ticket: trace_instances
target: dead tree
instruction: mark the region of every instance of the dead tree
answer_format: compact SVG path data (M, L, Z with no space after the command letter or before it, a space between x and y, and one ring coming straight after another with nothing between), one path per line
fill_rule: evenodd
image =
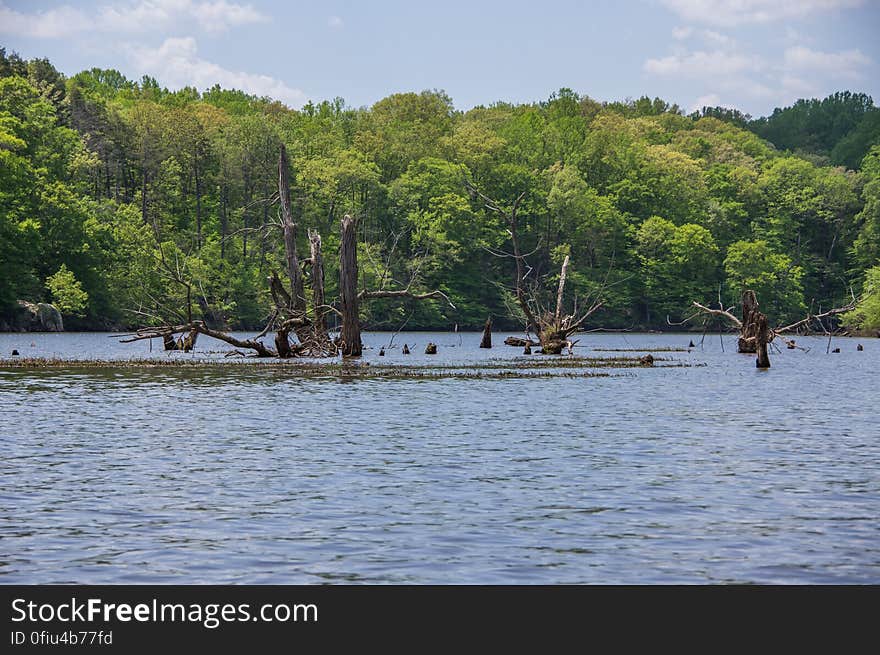
M291 207L289 177L289 164L285 147L282 143L280 147L279 162L279 195L284 243L290 288L289 293L289 318L299 319L299 325L295 330L298 338L302 344L308 344L313 336L307 322L302 321L306 316L306 301L304 289L302 269L297 253L296 244L296 225L293 221Z
M519 211L526 196L525 190L519 194L512 205L508 208L484 194L471 182L465 178L464 183L472 198L482 203L485 209L496 214L505 221L510 239L512 252L495 252L496 256L513 258L515 265L514 291L517 302L526 320L525 328L527 336L530 331L534 331L540 343L542 352L546 354L559 354L567 347L570 353L574 343L570 338L592 314L602 306L602 300L596 299L588 303L586 311L568 313L564 311L564 295L570 258L567 254L561 268L556 295L555 309L551 310L541 310L541 296L545 294L537 283L529 287L526 278L533 269L528 265L527 258L537 250L523 254L519 237Z
M320 234L316 231L310 229L308 233L310 244L311 279L314 317L312 322L314 339L321 344L330 345L327 329L326 320L327 309L324 290L325 278L322 251L322 242Z
M415 294L411 289L416 280L415 274L410 280L406 288L397 290L381 288L376 290L357 290L358 278L358 262L356 232L356 221L349 215L344 215L341 224L340 265L340 312L342 320L342 326L339 339L343 357L354 357L362 355L361 328L359 318L359 306L362 301L383 298L421 300L443 298L452 308L456 307L443 292L436 290Z
M758 303L754 291L750 290L744 290L742 296L742 313L741 334L738 340L738 353L757 353L758 317Z
M341 220L342 239L340 249L340 305L338 309L326 302L324 284L324 268L320 235L315 231L309 230L310 259L299 260L296 245L297 226L293 219L290 197L289 164L283 144L280 148L278 170L278 195L280 203L280 220L277 225L282 230L287 270L287 285L275 270L267 279L274 306L272 313L261 333L252 339L241 340L221 331L208 327L204 321L193 321L191 310L191 283L178 270L172 278L186 289L186 314L173 312L183 324L144 328L128 335L121 341L126 343L144 339L161 338L166 349L190 351L194 346L198 335L203 334L230 344L237 348L253 350L258 357L333 356L341 349L343 356L360 356L362 352L359 306L362 301L377 298L405 298L417 300L441 297L454 306L440 290L414 294L411 289L415 282L415 274L405 289L397 290L383 288L376 290L358 289L358 274L356 222L349 214ZM327 332L326 317L329 310L341 316L341 333L337 342L331 341ZM303 270L306 265L311 266L312 319L308 311ZM265 345L261 339L274 330L274 349ZM298 343L291 343L290 332L296 333ZM174 339L175 333L186 333L180 339Z
M345 214L341 223L340 266L340 309L342 317L342 325L340 335L341 352L344 357L355 357L362 355L362 346L359 316L359 296L357 290L358 270L355 222L351 216Z
M767 346L777 337L791 349L798 348L794 341L783 336L808 326L815 321L824 328L821 320L853 310L856 304L855 299L847 305L816 314L809 314L803 319L791 324L770 329L766 315L759 311L757 297L753 290L744 290L742 296L742 320L736 317L729 308L712 309L695 301L692 303L697 312L678 323L669 323L673 325L681 325L700 315L714 316L727 321L739 330L738 349L739 353L757 354L757 368L770 368Z
M756 367L765 369L770 367L770 362L768 354L768 345L770 338L770 331L766 316L755 308L754 313L753 324L755 329L754 340L753 342L757 350Z
M491 329L492 323L491 318L487 318L484 328L480 345L480 349L481 348L491 349L492 345L491 336L492 336Z

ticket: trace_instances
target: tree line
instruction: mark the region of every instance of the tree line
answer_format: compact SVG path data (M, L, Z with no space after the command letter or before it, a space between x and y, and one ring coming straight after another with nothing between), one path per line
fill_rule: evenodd
M756 121L730 109L708 108L689 116L659 98L605 104L563 88L541 103L497 103L460 112L442 90L394 94L367 108L352 108L338 98L293 110L276 101L222 88L167 90L150 76L134 82L115 70L92 69L67 78L44 59L25 60L0 48L0 319L12 317L18 300L51 301L63 312L69 328L108 329L180 322L193 316L225 328L260 329L272 304L266 279L285 265L277 193L279 146L290 154L291 207L306 252L308 227L321 235L326 254L338 251L340 218L347 213L357 218L361 288L383 288L392 280L402 287L441 290L451 302L374 301L360 311L367 329L480 328L489 315L500 326L521 326L522 313L514 295L516 264L506 255L507 227L471 190L511 204L519 197L518 244L531 254L527 277L553 287L565 258L570 258L565 289L575 303L602 295L603 309L590 316L586 327L661 328L685 316L694 299L735 303L745 287L756 291L763 311L779 324L843 302L853 293L866 299L843 321L864 329L880 328L880 113L869 96L845 92L820 101L808 99ZM338 298L336 257L326 257L327 298Z

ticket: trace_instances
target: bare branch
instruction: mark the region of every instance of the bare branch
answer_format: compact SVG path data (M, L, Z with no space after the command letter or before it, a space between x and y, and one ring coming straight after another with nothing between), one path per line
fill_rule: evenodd
M386 290L369 291L363 290L358 294L358 298L362 300L380 298L407 298L415 300L422 300L432 298L443 298L453 309L457 309L445 293L441 291L436 290L421 294L414 294L407 289L394 291Z

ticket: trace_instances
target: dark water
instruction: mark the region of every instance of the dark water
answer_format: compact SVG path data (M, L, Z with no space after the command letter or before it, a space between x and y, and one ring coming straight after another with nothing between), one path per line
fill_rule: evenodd
M880 428L876 419L880 342L838 339L841 354L826 354L825 339L801 339L811 350L773 353L773 369L762 373L727 340L722 354L717 335L689 353L659 353L706 366L620 370L614 377L481 380L302 380L287 371L253 369L0 370L0 583L136 583L169 582L266 583L376 582L419 583L688 583L719 582L810 583L880 583ZM123 346L103 335L5 335L0 335L0 357L17 347L24 356L147 356L148 343ZM441 345L435 362L518 357L518 348L477 349L478 335L402 334L394 342L418 343L409 360L392 348L383 363L424 363L423 346L430 339ZM584 335L579 350L688 345L689 335L599 335ZM366 336L367 345L387 343L389 335ZM200 346L223 351L226 346L206 339ZM380 362L374 348L365 359Z

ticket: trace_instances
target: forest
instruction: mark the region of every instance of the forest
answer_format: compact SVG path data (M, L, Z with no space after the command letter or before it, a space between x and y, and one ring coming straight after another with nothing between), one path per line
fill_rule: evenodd
M485 197L509 207L518 201L518 239L530 256L529 278L552 289L567 262L566 291L576 304L602 303L581 328L664 329L688 316L693 302L736 305L744 289L753 289L770 321L778 325L859 299L857 307L839 318L845 329L880 330L880 111L864 93L839 92L823 100L803 100L758 119L718 106L689 114L657 97L605 103L563 88L541 103L498 103L461 112L442 90L392 94L368 108L351 108L340 98L291 109L279 102L220 87L168 91L153 77L131 80L115 70L91 69L66 78L46 59L25 60L0 48L0 330L12 323L21 301L54 303L69 329L110 330L202 320L221 329L261 329L273 304L266 279L285 267L278 198L278 152L284 144L290 160L291 205L303 251L309 252L308 229L324 240L327 298L338 298L340 222L346 213L356 218L362 289L377 289L391 282L414 291L439 290L443 298L418 302L405 298L382 298L361 307L361 324L372 330L481 328L487 319L510 329L523 327L523 316L512 291L517 270L507 252L510 236L498 213L486 209Z

